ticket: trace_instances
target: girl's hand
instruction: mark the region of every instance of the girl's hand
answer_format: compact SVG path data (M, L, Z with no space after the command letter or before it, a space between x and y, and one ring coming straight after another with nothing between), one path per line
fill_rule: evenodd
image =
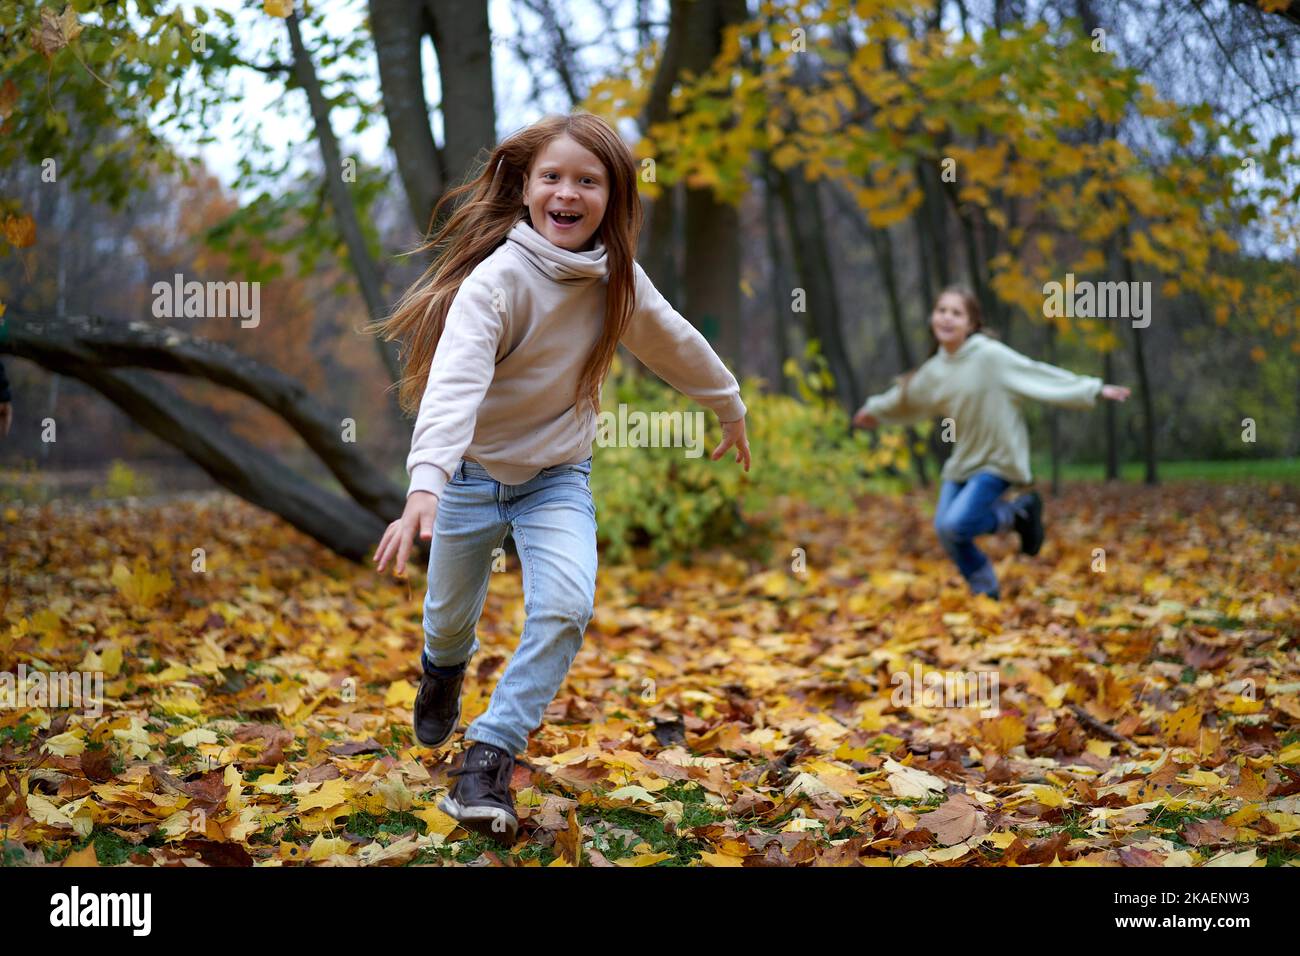
M855 427L864 428L875 428L879 425L879 421L872 415L861 409L853 417L852 422Z
M415 491L408 496L402 517L388 526L372 559L378 561L377 571L382 572L390 559L395 557L394 572L399 578L404 571L407 555L414 542L414 535L418 532L421 540L431 540L436 517L438 498L428 491Z
M1104 384L1100 393L1101 397L1109 400L1123 402L1131 395L1131 390L1126 387L1108 384Z
M734 445L736 449L736 462L743 462L745 471L749 472L751 459L746 436L744 418L735 421L722 423L723 433L723 440L711 455L711 460L716 461L720 460L726 451Z

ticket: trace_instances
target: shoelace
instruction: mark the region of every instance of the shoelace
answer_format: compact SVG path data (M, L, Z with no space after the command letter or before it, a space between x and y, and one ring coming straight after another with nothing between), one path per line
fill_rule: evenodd
M459 776L474 773L481 773L490 775L494 791L503 789L508 793L510 777L513 773L513 766L522 766L536 773L541 769L522 759L516 758L512 761L508 759L498 759L494 766L470 766L466 765L448 770L448 776Z

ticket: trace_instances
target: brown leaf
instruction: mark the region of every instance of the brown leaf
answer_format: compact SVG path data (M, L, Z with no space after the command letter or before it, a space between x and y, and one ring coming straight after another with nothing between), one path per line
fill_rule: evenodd
M569 808L565 829L556 834L555 848L573 867L581 864L583 835L577 818L575 806Z
M201 775L198 779L183 783L184 791L194 800L215 805L223 803L228 795L230 787L224 780L224 770L215 770Z
M932 832L940 845L947 846L962 842L988 832L987 825L978 803L967 794L956 794L936 809L919 818L921 825Z
M253 865L253 859L246 849L237 843L226 843L204 840L185 840L180 843L180 848L195 854L207 865L217 867L247 867Z
M1208 819L1191 822L1182 831L1183 839L1192 846L1205 846L1234 841L1236 829L1217 819Z
M48 7L43 7L41 11L40 24L32 29L29 41L31 46L48 59L66 46L70 40L80 33L80 26L76 21L76 13L69 5L61 16ZM76 31L69 35L69 28Z
M361 753L366 753L382 751L383 747L372 736L363 741L351 741L330 746L326 748L326 752L338 756L349 756Z
M1050 863L1057 858L1065 859L1065 849L1070 840L1069 834L1061 831L1048 838L1031 841L1019 855L1017 861L1021 865Z
M86 777L98 783L102 783L113 779L112 764L114 755L108 748L97 750L86 750L80 756L80 768Z

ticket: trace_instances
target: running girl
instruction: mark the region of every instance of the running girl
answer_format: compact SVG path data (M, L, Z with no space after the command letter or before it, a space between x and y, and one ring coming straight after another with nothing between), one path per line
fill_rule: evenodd
M941 294L928 323L934 345L927 361L884 393L870 397L852 419L856 426L874 428L878 424L909 424L934 417L951 419L956 443L941 473L942 484L934 522L940 541L974 592L1000 598L999 584L992 564L973 542L978 535L1017 529L1024 554L1037 554L1043 541L1042 500L1034 491L1007 502L999 499L1012 484L1028 484L1031 480L1028 432L1019 404L1026 398L1070 408L1092 408L1098 395L1108 400L1125 401L1131 390L1028 358L983 332L978 300L967 290L952 287Z
M747 471L751 463L739 386L703 337L660 295L633 257L643 219L633 155L617 133L599 117L578 112L544 119L512 135L495 148L480 176L445 196L471 195L423 250L437 256L387 319L373 327L388 339L400 336L410 345L399 393L404 410L419 409L406 466L410 481L404 514L386 529L374 557L380 572L392 558L400 575L415 534L431 541L423 619L425 642L413 719L417 740L432 748L446 743L457 729L466 664L479 648L475 629L485 601L493 553L511 533L521 560L526 618L518 647L491 696L489 708L465 729L466 750L441 808L468 828L512 844L518 823L509 786L513 767L569 670L593 611L597 565L595 507L588 487L601 386L620 342L667 383L717 413L724 438L711 457L717 461L732 447Z

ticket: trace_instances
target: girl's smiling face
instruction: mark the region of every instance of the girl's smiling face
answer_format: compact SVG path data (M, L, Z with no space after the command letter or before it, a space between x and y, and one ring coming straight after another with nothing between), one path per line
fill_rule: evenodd
M523 198L528 208L533 227L555 245L571 251L580 251L588 248L601 223L609 198L609 177L604 165L596 155L567 135L562 135L548 142L535 156L525 179Z
M940 296L931 317L931 325L933 332L941 347L950 353L956 351L963 343L971 332L973 325L970 315L961 296L951 292L946 292Z

